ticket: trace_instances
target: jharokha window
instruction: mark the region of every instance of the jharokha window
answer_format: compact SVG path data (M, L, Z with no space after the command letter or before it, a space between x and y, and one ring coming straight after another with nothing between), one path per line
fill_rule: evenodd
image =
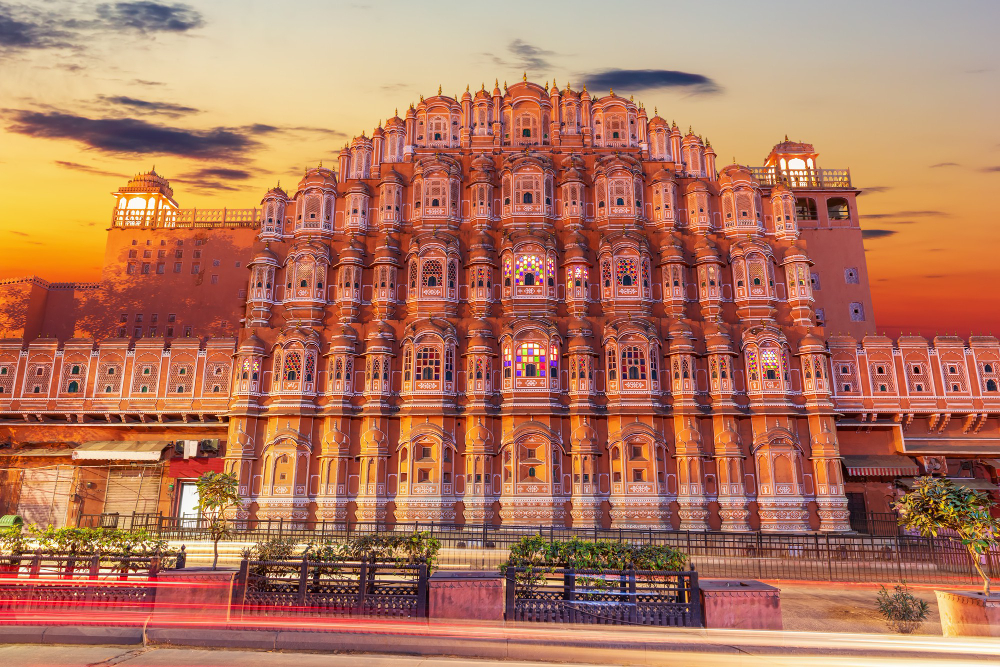
M440 351L436 348L428 346L423 346L418 349L415 356L415 360L416 376L418 380L427 380L440 381L441 361Z
M558 347L553 344L547 347L544 342L524 342L515 344L512 352L510 343L505 344L503 350L504 388L511 388L510 381L513 375L514 387L529 389L544 389L550 386L554 388L557 386L558 370Z

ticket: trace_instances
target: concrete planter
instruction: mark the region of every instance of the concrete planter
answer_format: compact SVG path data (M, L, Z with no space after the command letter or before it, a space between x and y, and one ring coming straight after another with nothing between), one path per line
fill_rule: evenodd
M755 580L721 580L699 579L703 627L708 628L751 629L760 630L783 630L780 600L780 589Z
M161 570L156 577L150 579L156 589L151 625L157 626L190 623L221 623L230 620L232 596L237 574L235 570L213 570L207 566L177 570Z
M428 579L428 616L433 619L454 619L502 621L504 617L504 579L498 572L484 571L470 572L436 572Z
M944 636L977 636L1000 637L1000 594L993 593L988 599L982 592L962 591L949 591L935 590Z

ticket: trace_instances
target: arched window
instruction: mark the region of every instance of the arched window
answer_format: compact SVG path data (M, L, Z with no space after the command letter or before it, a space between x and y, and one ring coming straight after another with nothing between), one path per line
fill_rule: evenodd
M638 262L636 258L632 257L619 257L616 262L616 273L619 286L628 287L635 286L638 282Z
M79 390L79 383L74 380L69 383L67 391L69 393L77 393Z
M845 198L835 197L828 200L827 203L828 216L830 220L846 220L850 218L849 203Z
M523 203L526 204L531 204L533 203L532 198L532 193L530 192L525 192L523 195Z
M986 383L986 390L992 392L996 392L998 389L996 380L992 379L988 379Z
M285 381L293 381L297 380L301 372L301 355L297 352L288 352L285 356L283 370L283 377Z
M646 361L644 351L638 346L624 346L621 350L621 360L624 377L631 380L647 380L647 374Z
M515 281L517 285L522 285L529 286L537 284L542 275L543 269L542 256L534 254L517 255L517 267L515 275Z
M441 285L443 277L443 268L441 262L436 260L429 260L423 263L422 270L422 281L424 287L435 287Z
M417 379L438 381L440 378L440 364L441 360L439 351L436 347L428 346L422 346L417 351L415 357L415 367Z
M515 369L517 378L526 377L546 377L546 360L545 347L537 343L529 342L520 344L517 352Z

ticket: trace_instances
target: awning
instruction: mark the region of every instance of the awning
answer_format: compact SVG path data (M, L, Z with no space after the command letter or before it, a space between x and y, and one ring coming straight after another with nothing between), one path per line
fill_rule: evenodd
M946 478L957 486L976 491L983 491L998 492L998 485L993 483L988 480L976 478ZM918 478L900 478L897 482L908 490L912 489L916 484Z
M885 477L918 475L920 471L915 462L907 456L895 455L843 455L843 462L849 476L881 476Z
M113 460L136 461L159 461L163 450L169 445L164 441L98 441L84 444L73 450L73 460Z
M65 449L38 447L28 447L17 449L6 449L0 450L0 457L31 457L35 458L46 457L69 457L72 453L72 449Z

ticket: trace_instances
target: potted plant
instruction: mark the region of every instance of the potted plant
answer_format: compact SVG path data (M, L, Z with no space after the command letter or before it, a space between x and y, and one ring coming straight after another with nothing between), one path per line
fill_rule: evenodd
M913 490L893 504L899 515L899 524L926 537L937 537L941 531L953 531L968 551L973 566L983 580L983 592L949 591L936 591L944 635L969 635L1000 636L1000 595L991 595L989 575L983 569L981 557L997 546L1000 535L1000 522L990 514L992 503L986 495L958 485L945 478L923 477L918 480Z

